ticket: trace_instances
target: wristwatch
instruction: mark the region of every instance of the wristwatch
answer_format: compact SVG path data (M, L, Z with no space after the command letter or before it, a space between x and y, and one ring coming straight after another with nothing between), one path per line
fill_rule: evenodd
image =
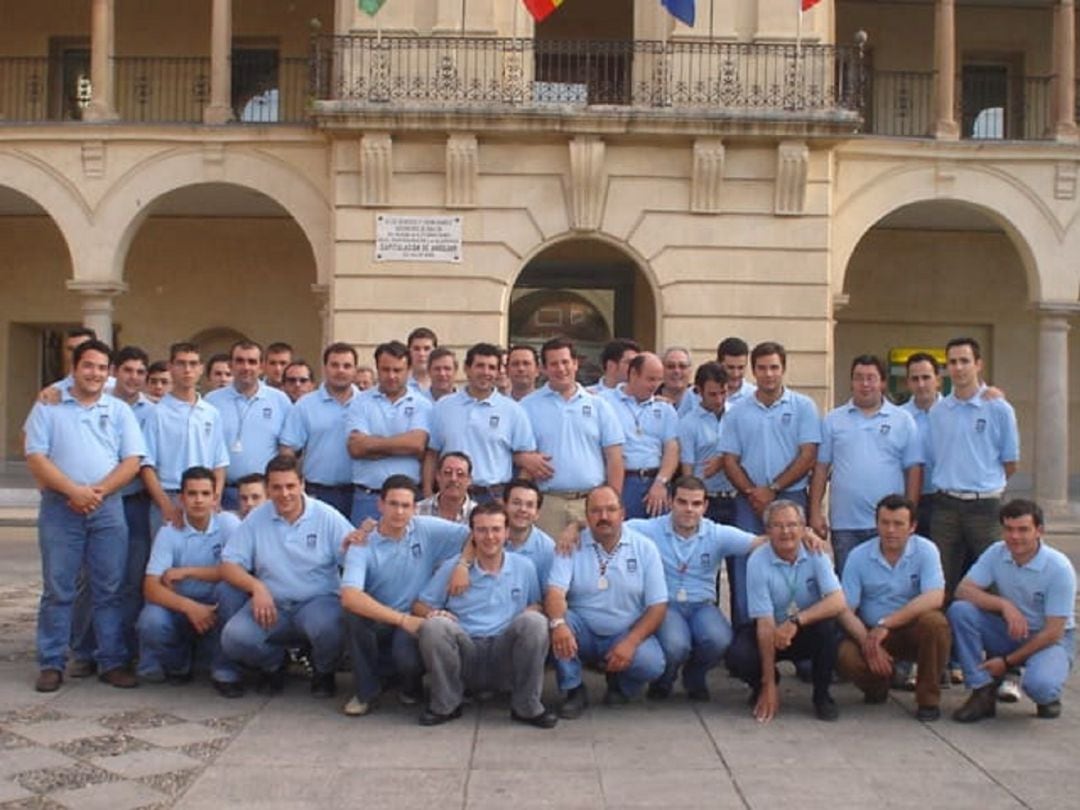
M878 628L889 630L889 629L885 622L887 618L883 617L877 621L875 626Z
M553 631L559 627L566 625L566 619L561 617L549 620L549 630Z
M801 628L802 624L800 617L798 613L795 613L787 618L798 628Z

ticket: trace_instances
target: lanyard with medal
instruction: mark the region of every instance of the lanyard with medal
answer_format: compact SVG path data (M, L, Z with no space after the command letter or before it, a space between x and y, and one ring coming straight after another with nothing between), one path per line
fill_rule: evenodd
M797 562L790 566L792 574L789 578L786 573L783 574L788 590L788 603L786 608L785 617L788 619L793 619L799 614L799 609L795 598L798 587L798 579Z
M606 576L607 569L618 553L622 543L618 543L613 551L609 554L601 549L601 545L594 541L593 547L597 559L599 570L599 576L597 582L597 588L601 591L606 591L609 586L609 582Z
M695 546L692 542L687 541L686 545L690 548L685 560L679 552L679 545L685 541L676 536L672 546L675 557L678 564L676 570L681 578L687 574L689 567L689 562L693 555ZM686 588L680 584L675 596L677 602L683 603L688 600L688 594Z
M237 434L229 452L236 453L243 453L243 448L242 435L245 422L256 402L257 397L257 393L246 401L246 406L242 411L239 399L234 399L234 407L236 412L238 423Z
M636 409L627 403L626 399L621 400L625 408L629 411L635 426L635 435L640 437L644 435L644 431L641 425L640 418L641 407Z

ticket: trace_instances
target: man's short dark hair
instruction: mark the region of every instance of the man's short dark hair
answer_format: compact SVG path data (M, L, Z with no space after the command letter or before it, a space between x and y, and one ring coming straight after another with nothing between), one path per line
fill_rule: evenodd
M428 339L432 341L434 347L438 346L438 339L436 333L431 329L427 327L417 327L408 334L406 345L410 347L415 340L420 339Z
M159 360L151 363L148 368L148 376L156 374L168 373L169 371L167 362L163 360Z
M950 349L955 347L970 346L975 360L981 360L981 348L979 343L975 338L967 336L961 336L949 340L946 345L946 355Z
M343 342L335 342L328 345L324 350L322 356L322 361L325 366L328 361L331 354L351 354L355 366L358 362L358 355L355 347L350 344Z
M707 493L707 487L702 479L693 475L678 476L671 485L672 492L678 489L685 489L693 491L699 491Z
M396 340L392 340L378 345L374 352L375 362L377 366L380 357L385 354L399 360L405 358L407 365L411 366L411 357L407 346Z
M725 357L739 357L749 355L749 347L745 340L732 336L724 339L717 345L717 361L721 361Z
M867 354L863 354L854 358L851 364L849 376L853 376L856 366L873 366L877 369L882 380L886 380L887 376L885 365L881 359L875 355Z
M498 357L500 364L502 361L503 350L493 344L481 342L475 344L468 349L466 354L464 363L465 367L471 367L474 362L476 357Z
M299 358L288 363L283 372L283 378L288 374L290 369L299 368L305 369L310 381L314 381L314 373L312 367L306 361L301 358Z
M534 492L537 496L537 506L540 507L543 503L543 494L536 483L532 480L520 478L515 478L505 485L503 497L504 501L508 503L512 489L524 488Z
M169 362L174 362L178 354L182 354L193 353L199 355L200 353L199 349L194 343L187 341L182 341L171 344L169 348Z
M266 482L266 478L264 474L256 472L253 472L239 478L236 482L237 488L247 485L257 483L265 486Z
M259 353L260 361L263 357L263 347L257 342L246 338L234 342L230 348L229 355L231 360L237 350L245 350L256 349Z
M444 461L449 458L457 458L462 460L466 463L468 472L470 476L472 475L473 467L471 459L467 454L461 451L448 451L441 454L438 458L438 467L440 470Z
M68 339L80 337L86 337L92 340L96 340L98 337L96 332L93 328L82 326L69 328L65 334L65 339Z
M786 351L783 345L778 342L772 341L764 341L756 345L753 349L750 357L752 370L760 358L770 356L775 354L779 356L781 361L781 366L786 369Z
M149 367L149 356L144 350L136 346L125 346L116 353L114 361L117 368L127 362L134 360L142 362L144 366Z
M419 489L416 481L408 475L400 474L394 474L385 479L379 491L379 498L384 501L390 491L403 489L411 492L413 496L414 502L417 498Z
M727 372L720 363L711 361L700 365L695 372L694 381L694 385L700 392L706 383L711 381L721 385L726 386L728 378Z
M266 348L266 354L279 354L287 352L291 355L294 351L292 346L285 342L277 341L269 344Z
M875 519L880 517L882 510L895 511L901 509L907 510L909 517L909 523L915 524L917 517L917 511L916 506L913 501L905 496L898 494L889 494L879 500L875 508Z
M546 365L548 352L557 351L564 349L568 349L572 357L576 358L577 354L573 342L566 338L561 337L557 337L548 340L541 347L540 354L543 364Z
M493 515L498 514L503 516L504 520L504 526L508 526L509 522L509 516L505 505L501 502L495 500L491 500L476 505L471 512L469 516L469 525L472 529L475 524L475 518L480 515Z
M206 367L208 374L215 364L222 363L231 364L231 359L229 355L224 353L217 353L210 357L206 364Z
M606 369L608 362L619 363L626 352L629 351L641 352L640 344L634 340L626 338L615 338L604 346L600 358L600 362L601 368Z
M1009 501L999 508L999 522L1003 525L1006 520L1014 520L1028 515L1032 517L1035 526L1041 529L1044 525L1044 514L1042 509L1034 500L1018 498Z
M216 479L213 471L204 466L191 466L182 473L180 484L180 489L182 493L185 489L188 481L199 480L209 480L211 483L212 491L216 491Z
M113 361L113 354L111 348L105 343L95 338L85 341L75 348L73 352L73 367L77 366L82 358L87 352L92 351L103 353L108 359L108 363L111 365Z
M447 347L437 347L428 355L428 365L444 357L450 357L452 360L455 367L456 368L458 364L457 358L453 350Z
M935 374L940 374L941 369L940 365L935 357L929 353L925 352L915 352L908 357L905 364L906 370L910 373L911 366L916 363L927 362L931 364Z
M513 353L519 351L526 351L531 353L535 362L539 367L540 361L539 355L535 347L525 344L515 344L508 349L507 358Z
M303 478L299 461L293 454L279 454L270 459L264 471L267 481L272 473L291 472L295 472L298 477Z

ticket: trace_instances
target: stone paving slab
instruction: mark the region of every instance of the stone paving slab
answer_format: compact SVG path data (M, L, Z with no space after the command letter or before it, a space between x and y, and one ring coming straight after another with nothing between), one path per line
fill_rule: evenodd
M151 750L138 751L92 760L93 764L124 777L133 779L190 769L201 768L204 762L172 751L160 749L149 749Z
M73 790L51 794L50 799L63 806L76 810L129 810L154 806L168 800L166 796L143 785L132 782L116 782L88 786Z

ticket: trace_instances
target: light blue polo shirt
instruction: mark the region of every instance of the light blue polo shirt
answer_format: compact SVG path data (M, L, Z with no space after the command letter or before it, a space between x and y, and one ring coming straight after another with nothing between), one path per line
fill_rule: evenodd
M220 411L224 437L229 454L228 482L233 482L252 473L264 473L267 463L276 456L286 417L293 406L285 393L260 381L256 390L251 397L245 397L232 385L208 393L204 399Z
M191 466L204 466L212 470L229 465L229 457L222 430L220 413L199 396L191 406L170 394L166 394L151 410L147 417L144 428L147 450L142 466L153 466L164 490L179 490L182 473Z
M503 565L498 573L489 573L474 563L469 569L469 587L461 595L449 596L447 591L450 579L460 555L456 555L442 563L435 575L419 594L418 600L435 609L446 609L454 614L463 630L471 637L493 637L502 634L514 619L530 605L538 604L541 600L541 593L536 571L530 560L520 554L504 554Z
M568 401L548 384L523 399L520 403L529 417L540 452L550 456L555 472L551 478L537 483L541 491L587 491L606 481L606 470L603 449L624 443L623 430L609 403L604 396L591 395L580 385Z
M348 400L343 404L332 395L324 384L300 398L288 412L279 442L297 452L304 451L303 468L305 481L326 486L337 486L351 483L353 461L347 450L350 405L360 391L352 385Z
M703 473L704 466L709 459L720 455L719 438L722 419L700 406L681 418L679 424L680 463L691 465L694 475L703 480L709 493L732 493L735 489L724 473L720 472L706 478Z
M660 464L665 443L678 437L678 415L671 404L652 396L641 402L625 391L625 384L621 384L615 389L605 389L600 395L609 402L622 427L624 437L623 454L626 468L631 470L657 468Z
M104 393L92 404L84 406L73 397L70 388L60 387L60 402L54 406L39 402L34 405L24 425L26 455L39 454L46 456L65 476L78 485L93 485L106 478L122 460L135 456L144 457L147 451L143 436L135 416L126 404Z
M441 454L447 452L464 452L472 461L472 480L478 487L505 484L513 478L512 453L534 451L536 443L528 416L517 402L497 392L493 392L485 399L475 399L464 389L439 399L432 410L429 448Z
M756 535L703 517L697 533L685 539L675 532L671 513L653 518L628 520L625 525L635 531L642 533L654 542L661 556L670 601L692 603L716 603L716 572L726 556L742 556L748 554Z
M224 546L241 522L237 516L228 512L211 514L206 531L199 531L188 523L186 517L182 528L178 529L167 523L163 524L155 536L145 573L149 576L159 577L169 569L179 567L216 567L220 562ZM176 592L182 596L208 604L212 602L216 583L190 578L182 579L176 586Z
M850 401L829 412L823 421L821 442L818 452L818 462L832 465L830 477L830 525L835 529L873 529L876 525L876 505L885 495L905 493L905 471L923 461L922 445L915 422L908 413L886 400L874 414L866 415Z
M944 577L938 549L933 542L919 535L911 535L901 556L893 566L882 555L878 536L855 547L848 556L842 574L842 583L846 601L867 627L874 627L880 619L901 609L916 597L930 591L944 588Z
M929 409L925 410L918 407L913 396L900 407L912 416L918 430L922 447L924 469L923 473L922 494L932 494L938 490L933 484L933 465L930 449ZM935 404L943 398L938 394L935 400Z
M288 601L305 602L315 597L339 592L339 569L342 542L354 527L333 507L305 495L303 512L294 524L290 524L278 514L273 503L268 501L250 512L229 539L222 553L222 561L235 563L249 571L267 586L276 602Z
M435 517L418 516L411 520L402 538L397 540L385 537L377 531L370 534L365 545L351 546L346 555L342 585L363 591L385 606L404 612L409 612L413 603L441 563L460 553L463 545L470 532L469 527Z
M611 558L586 530L577 549L570 557L556 556L549 575L548 588L558 588L566 593L568 608L580 616L592 632L601 636L613 636L627 632L650 606L668 602L668 595L660 553L650 539L624 525L621 538ZM605 590L599 587L601 560L607 562L605 576L608 586Z
M508 538L504 549L508 552L526 557L533 563L542 588L546 589L548 583L551 567L554 561L556 553L556 544L552 537L537 526L534 525L523 543L519 546L514 547Z
M154 406L153 401L140 392L134 404L129 405L145 438L145 423ZM146 489L141 476L137 475L132 481L120 490L123 497L139 493Z
M815 404L810 398L785 387L781 397L770 406L764 405L756 396L747 398L727 413L722 423L720 446L722 451L739 457L740 465L755 486L766 486L788 467L798 454L799 447L804 444L821 444L821 425ZM809 475L789 486L789 490L805 490Z
M787 618L789 606L793 601L799 610L804 610L841 588L829 558L820 553L809 554L800 541L796 562L790 563L778 557L768 543L756 549L749 557L746 576L748 599L748 611L751 618L760 618L772 615L777 625Z
M1019 609L1027 621L1030 634L1034 635L1044 627L1047 617L1066 617L1066 630L1075 629L1076 573L1067 556L1042 542L1036 555L1023 566L1017 565L1004 541L998 541L985 550L964 577L983 589L995 586L997 593Z
M421 430L430 435L432 402L415 388L407 388L405 393L393 402L378 388L373 388L352 400L349 413L348 424L349 434L355 431L368 435L387 438L415 430ZM377 459L352 459L352 482L375 490L379 489L389 476L397 474L407 475L416 481L420 480L421 462L417 457L390 456Z
M1003 489L1008 481L1002 464L1018 461L1020 456L1018 428L1013 407L1003 399L988 400L984 398L984 385L969 400L960 400L952 393L934 405L929 414L930 436L930 454L934 462L933 473L934 489L970 492L987 492Z

